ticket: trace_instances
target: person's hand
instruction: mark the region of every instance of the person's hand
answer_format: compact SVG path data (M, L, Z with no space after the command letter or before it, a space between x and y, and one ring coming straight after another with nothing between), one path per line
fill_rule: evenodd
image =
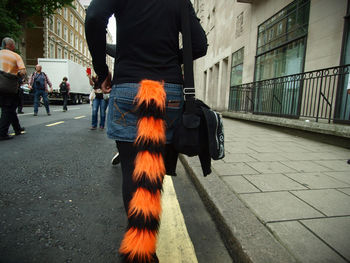
M111 92L111 73L109 72L107 77L106 78L102 83L101 86L101 90L102 88L103 93L107 93L107 94Z
M53 88L51 86L50 88L50 93L54 92L53 91Z
M350 89L347 89L347 93L350 94Z
M28 88L32 90L32 86L30 85L28 85Z

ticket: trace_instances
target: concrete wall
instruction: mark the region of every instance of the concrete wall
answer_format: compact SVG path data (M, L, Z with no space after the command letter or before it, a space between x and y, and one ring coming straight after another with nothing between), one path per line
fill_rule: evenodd
M308 34L306 55L305 62L305 71L318 70L316 69L338 66L340 62L341 50L344 25L344 16L346 15L347 5L347 0L312 0L310 6L309 29Z
M257 37L257 27L293 1L291 0L256 0L251 4L240 3L230 0L213 0L209 1L201 0L194 0L194 7L203 27L207 34L209 45L207 55L203 58L198 59L195 63L195 75L196 93L198 98L202 99L215 109L220 110L224 110L228 108L232 52L233 53L244 46L244 57L242 83L248 83L254 80L255 57L256 53ZM310 6L309 31L307 43L305 70L317 69L339 65L343 30L344 18L346 11L347 0L311 0ZM238 23L241 21L243 15L243 24Z

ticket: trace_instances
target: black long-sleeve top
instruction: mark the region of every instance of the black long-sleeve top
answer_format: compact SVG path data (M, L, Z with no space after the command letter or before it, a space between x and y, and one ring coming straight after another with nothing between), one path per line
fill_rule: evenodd
M117 44L115 58L114 75L113 84L130 82L137 83L143 79L147 79L163 81L171 83L183 83L180 64L182 63L182 52L179 48L179 32L181 32L181 26L180 1L187 1L190 19L193 59L195 59L205 55L207 50L207 41L205 33L201 26L190 1L188 0L93 0L90 5L87 11L85 23L86 38L92 58L95 71L99 77L99 81L103 81L108 75L108 68L106 64L106 29L109 17L114 13L117 21Z

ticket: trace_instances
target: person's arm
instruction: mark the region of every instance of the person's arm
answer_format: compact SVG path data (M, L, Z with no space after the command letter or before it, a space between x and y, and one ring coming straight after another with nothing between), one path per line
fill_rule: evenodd
M26 69L22 58L17 53L16 55L16 59L18 71L18 74L22 77L24 77L26 74Z
M107 55L108 55L114 58L116 57L116 44L111 44L107 43L106 46L106 51Z
M99 83L103 83L108 76L109 71L106 62L106 30L108 23L109 18L111 17L114 12L116 12L117 4L121 1L113 0L92 0L88 8L86 13L85 24L85 28L86 38L89 49L92 59L94 69L97 74L99 79Z
M46 76L46 72L45 74L44 72L47 83L49 86L52 92L52 84L49 79L47 75Z
M201 20L196 16L196 15L195 11L190 1L188 0L188 8L190 16L191 37L192 45L192 54L193 60L197 59L206 55L208 43L207 44L207 39L206 34L199 21ZM183 62L183 51L182 48L179 52L179 59L181 65Z
M90 86L94 86L94 81L93 83L92 76L91 75L87 75L89 79L89 82Z
M29 84L29 88L32 89L32 86L34 81L34 77L35 73L32 73L31 77L30 78Z
M69 96L70 92L70 85L67 81L67 93Z

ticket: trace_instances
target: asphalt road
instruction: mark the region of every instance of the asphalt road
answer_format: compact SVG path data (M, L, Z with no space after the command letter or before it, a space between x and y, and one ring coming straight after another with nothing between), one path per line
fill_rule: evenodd
M51 262L95 262L100 263L119 262L117 251L126 226L126 218L122 202L121 187L121 166L111 166L110 161L115 152L115 143L107 138L105 131L90 131L91 109L89 105L69 106L68 112L61 112L61 106L51 106L52 116L47 116L43 107L39 111L38 117L33 116L32 108L24 107L25 114L19 116L21 124L26 128L27 133L10 140L0 142L0 263ZM160 262L190 262L221 263L232 262L222 242L213 222L181 165L179 165L177 178L169 178L169 189L175 189L176 194L167 196L166 201L174 208L178 203L181 209L179 213L169 214L166 221L183 222L177 218L184 219L184 224L164 224L161 234L169 239L162 238L158 245L159 252L163 255ZM182 232L187 232L182 236L187 240L170 240L172 234ZM194 259L186 254L192 247ZM189 250L184 250L181 244L188 244ZM164 207L164 213L170 213L171 209Z

